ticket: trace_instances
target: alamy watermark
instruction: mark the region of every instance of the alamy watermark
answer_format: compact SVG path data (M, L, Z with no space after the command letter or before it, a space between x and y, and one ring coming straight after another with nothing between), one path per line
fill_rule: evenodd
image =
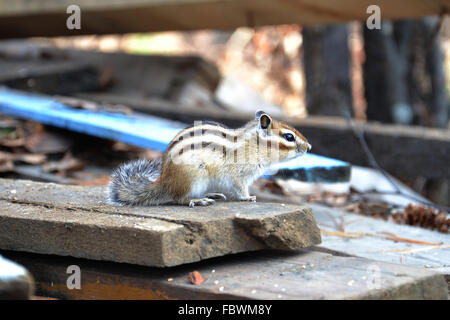
M377 5L371 5L367 7L366 12L366 13L370 14L366 21L366 27L370 30L377 29L381 29L381 10L379 6Z
M72 4L67 7L66 13L71 15L66 19L66 25L67 29L72 30L81 30L81 10L78 5ZM370 30L377 29L381 29L381 8L377 5L369 5L366 10L366 13L371 15L366 19L366 27Z
M66 273L71 275L67 278L66 285L69 290L77 289L81 289L81 270L79 266L77 265L71 265L67 267Z
M72 30L80 30L81 28L81 10L79 6L77 5L72 4L72 5L67 6L66 13L71 15L66 19L66 25L67 29Z

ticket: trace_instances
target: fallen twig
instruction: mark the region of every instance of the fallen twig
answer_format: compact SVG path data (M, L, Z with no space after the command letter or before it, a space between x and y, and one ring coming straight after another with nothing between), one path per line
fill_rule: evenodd
M413 248L407 249L403 248L399 249L387 249L373 250L368 251L370 252L395 252L403 254L413 253L423 251L433 250L440 249L450 248L450 245L438 245L430 247Z
M358 233L350 232L336 231L326 230L321 228L321 233L325 235L336 236L342 237L345 238L360 238L364 235Z
M394 234L386 232L379 234L364 232L352 232L336 231L326 230L321 228L322 234L326 235L337 236L347 238L360 238L364 236L368 236L381 238L397 242L403 242L417 244L427 245L438 246L442 245L442 243L435 243L412 239L400 237Z
M382 234L386 234L388 236L385 238L396 242L405 242L417 244L432 245L440 245L443 243L434 243L418 240L403 238L396 235L392 233L386 232L382 232Z

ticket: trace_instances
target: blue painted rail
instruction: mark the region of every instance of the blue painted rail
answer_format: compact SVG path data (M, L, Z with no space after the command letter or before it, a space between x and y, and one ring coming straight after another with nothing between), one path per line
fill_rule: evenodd
M164 151L171 140L185 125L181 123L171 121L152 116L136 113L129 115L104 111L92 111L75 108L66 105L49 96L32 94L10 89L5 87L0 87L0 112L11 116L33 120L41 123L95 136L120 141L128 144L160 151ZM337 182L348 181L350 177L350 165L345 162L312 154L306 154L305 156L289 161L277 167L278 171L272 171L268 173L279 177L294 178L304 181L315 182Z

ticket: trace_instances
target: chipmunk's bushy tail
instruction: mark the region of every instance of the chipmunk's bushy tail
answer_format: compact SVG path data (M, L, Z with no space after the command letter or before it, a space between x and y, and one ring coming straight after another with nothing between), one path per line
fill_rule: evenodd
M143 205L141 206L155 205L169 202L170 200L165 196L158 180L161 172L162 162L162 158L154 160L148 160L144 159L131 161L121 165L113 171L108 188L108 202L117 205Z

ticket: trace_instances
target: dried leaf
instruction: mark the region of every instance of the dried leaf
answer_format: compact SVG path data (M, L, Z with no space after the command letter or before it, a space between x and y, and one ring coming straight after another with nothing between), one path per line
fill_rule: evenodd
M107 103L103 104L87 100L71 97L55 96L55 100L56 100L64 104L73 108L82 109L92 111L102 111L102 110L110 112L125 114L131 114L133 113L132 109L126 106L119 104L111 104Z
M104 185L108 184L108 183L110 180L108 175L102 175L101 177L95 178L94 179L85 181L81 180L77 180L76 183L79 185L85 186Z
M0 163L0 172L9 172L13 170L14 169L14 165L13 161L10 160L5 162Z
M42 170L46 172L58 172L75 171L80 169L84 167L84 162L78 159L72 157L71 153L66 153L64 157L61 160L57 161L52 161L42 166Z
M30 164L40 164L46 161L46 156L42 154L24 154L16 153L4 152L0 151L0 164L1 162L14 161L21 161Z
M46 155L42 154L17 154L16 156L15 154L14 160L18 160L22 161L26 163L35 165L44 163L45 162L47 158Z
M112 150L118 152L138 152L142 150L142 148L127 144L120 141L115 141L112 146Z
M286 195L286 193L284 189L280 184L275 181L271 180L264 180L260 181L262 182L261 188L270 192L274 194L282 195Z
M55 134L48 132L43 132L41 133L33 134L26 139L25 147L30 151L34 153L62 153L68 151L73 144L72 140L60 134Z
M12 148L17 147L21 147L25 145L26 139L24 138L19 138L17 139L1 139L0 141L0 145L6 147Z
M67 106L74 108L87 110L92 111L97 111L101 108L99 108L100 104L90 101L82 99L72 97L60 96L54 96L55 100L62 103Z
M12 153L0 151L0 163L12 160Z

